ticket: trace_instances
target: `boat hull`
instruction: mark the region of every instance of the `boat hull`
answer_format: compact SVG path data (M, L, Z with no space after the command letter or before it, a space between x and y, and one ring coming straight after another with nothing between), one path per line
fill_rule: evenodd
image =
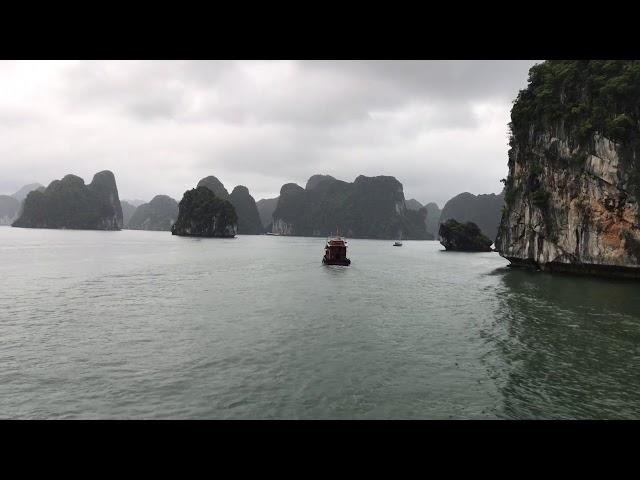
M334 265L349 266L351 262L349 258L341 259L328 259L325 257L323 257L322 262L326 265Z

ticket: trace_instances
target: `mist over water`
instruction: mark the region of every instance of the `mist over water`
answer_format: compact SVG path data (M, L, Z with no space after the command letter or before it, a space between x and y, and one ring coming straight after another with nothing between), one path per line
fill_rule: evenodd
M637 418L640 414L640 302L637 283L542 274L511 269L496 253L446 253L437 241L405 241L403 248L392 248L392 241L350 240L348 254L352 261L351 267L322 266L323 238L240 236L235 239L200 239L176 237L166 232L129 231L109 232L0 228L0 418L588 418Z

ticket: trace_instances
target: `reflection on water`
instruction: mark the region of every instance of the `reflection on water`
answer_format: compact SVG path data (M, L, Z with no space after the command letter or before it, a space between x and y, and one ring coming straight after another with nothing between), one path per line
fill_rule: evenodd
M495 357L488 360L491 374L499 384L503 403L497 407L496 415L512 418L637 418L640 413L640 303L637 283L631 282L557 275L511 269L503 274L497 293L498 300L495 318L480 333L495 346Z

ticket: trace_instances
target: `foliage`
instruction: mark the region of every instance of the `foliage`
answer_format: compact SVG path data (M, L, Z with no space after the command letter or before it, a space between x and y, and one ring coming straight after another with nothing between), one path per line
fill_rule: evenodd
M237 215L233 206L229 201L220 199L208 188L201 186L186 192L179 204L179 211L178 218L171 230L173 234L180 235L207 236L218 236L222 237L231 236L237 222Z
M639 136L638 121L640 117L640 61L632 60L590 60L570 61L550 60L532 67L529 72L529 83L527 88L520 91L514 103L511 114L512 147L515 140L526 143L531 124L539 128L562 122L568 134L581 142L588 140L596 132L621 143L637 142Z

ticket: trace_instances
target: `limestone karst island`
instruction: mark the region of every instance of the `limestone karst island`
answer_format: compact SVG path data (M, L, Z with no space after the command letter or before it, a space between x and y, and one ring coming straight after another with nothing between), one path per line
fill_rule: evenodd
M14 419L510 419L640 419L640 376L637 371L640 312L640 60L147 61L0 62L0 152L0 323L3 327L0 416Z

